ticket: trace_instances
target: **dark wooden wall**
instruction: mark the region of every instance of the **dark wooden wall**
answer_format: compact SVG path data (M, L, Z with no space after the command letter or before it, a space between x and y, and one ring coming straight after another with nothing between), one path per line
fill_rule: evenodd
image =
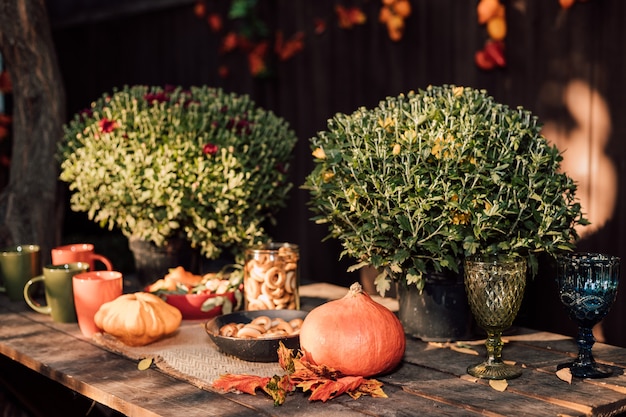
M611 123L605 154L620 178L626 178L623 165L625 128L619 123L626 107L625 80L626 3L622 0L592 0L577 3L568 11L561 10L557 0L507 0L507 68L490 71L479 70L473 62L474 52L482 46L487 34L476 22L476 0L412 0L413 9L403 41L396 43L389 41L384 27L376 21L380 4L378 0L261 0L268 23L289 35L300 30L305 30L304 50L286 62L275 62L273 75L263 80L250 77L243 56L222 57L219 53L219 37L212 33L206 23L194 16L192 1L162 1L153 9L147 1L136 2L136 9L117 11L115 2L91 15L88 9L74 10L67 1L49 1L54 38L67 93L69 115L87 106L96 97L122 84L179 84L184 86L206 84L251 95L257 103L272 110L289 121L301 140L296 149L293 177L296 188L273 233L275 239L296 242L302 247L302 274L304 279L348 284L359 277L345 272L350 260L338 261L338 242L321 242L327 230L312 223L306 206L307 194L298 188L312 167L307 139L326 127L326 120L336 112L351 112L360 106L371 107L386 96L436 84L452 83L486 89L498 100L512 106L523 106L566 133L577 126L561 96L568 83L579 78L606 102ZM550 265L545 265L539 278L530 283L520 323L571 334L575 329L558 305ZM626 224L622 212L626 181L619 181L616 207L606 225L580 241L580 249L621 255L626 261L626 244L621 240ZM617 302L605 323L606 341L626 347L626 288L622 288ZM337 27L334 11L335 3L360 5L369 17L365 24L349 30ZM69 233L90 228L84 217L69 213L65 232ZM593 134L589 133L589 152L583 153L583 164L592 166L598 157L592 151ZM327 25L325 33L315 35L313 18L325 18ZM217 66L225 61L232 65L229 78L219 78Z

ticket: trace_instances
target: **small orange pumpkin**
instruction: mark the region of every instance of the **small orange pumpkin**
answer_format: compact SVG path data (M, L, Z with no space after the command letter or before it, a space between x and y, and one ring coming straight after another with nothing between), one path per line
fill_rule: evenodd
M142 346L163 338L177 330L182 320L182 313L175 307L170 305L154 294L142 292L137 292L133 294L125 294L101 306L95 315L94 320L97 326L104 331L114 336L125 344L131 346Z
M314 364L327 366L347 375L367 377L392 371L400 362L404 354L406 341L403 326L395 315L386 307L373 300L362 288L359 283L353 283L345 297L325 303L313 309L305 318L300 331L300 345L305 359Z

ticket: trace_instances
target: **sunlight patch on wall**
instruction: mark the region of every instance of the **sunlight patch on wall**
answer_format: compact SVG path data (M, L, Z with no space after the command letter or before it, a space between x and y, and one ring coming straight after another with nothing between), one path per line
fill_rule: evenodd
M569 122L564 120L545 120L542 132L547 139L556 145L563 154L562 168L578 185L577 194L584 212L592 225L576 228L581 238L602 228L613 215L617 201L618 179L617 169L606 148L610 138L612 128L609 108L603 97L587 83L581 80L572 80L562 90L562 103L570 118Z

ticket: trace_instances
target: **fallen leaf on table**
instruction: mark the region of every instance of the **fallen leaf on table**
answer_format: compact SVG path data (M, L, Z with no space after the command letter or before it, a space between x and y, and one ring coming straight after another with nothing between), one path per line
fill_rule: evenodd
M152 358L143 358L138 364L138 369L141 371L147 370L151 365L153 361Z
M270 381L272 379L268 377L261 377L253 375L247 375L227 374L222 376L217 380L213 382L213 387L221 389L225 391L237 390L252 395L256 395L256 389L259 388L263 389Z
M213 382L213 387L227 391L234 390L255 395L257 389L261 389L272 397L276 406L283 404L287 394L299 388L304 392L311 391L309 400L326 402L330 399L335 398L345 393L356 399L363 395L381 398L388 398L382 389L382 383L374 379L367 379L361 376L346 376L335 370L323 365L314 365L305 360L300 353L294 356L293 350L285 347L281 341L278 351L279 363L286 374L282 376L263 377L248 375L225 374Z
M571 370L568 368L562 368L556 372L556 376L560 379L570 384L572 383L573 375L572 377Z
M489 383L490 386L497 391L502 392L506 390L508 386L508 382L504 379L505 380L490 380Z
M473 348L472 346L465 344L461 343L457 343L450 346L450 349L458 352L473 355L479 355L478 351Z
M479 355L478 351L475 350L470 344L462 342L453 343L447 342L429 342L427 350L431 348L447 348L454 351L467 354L475 355Z

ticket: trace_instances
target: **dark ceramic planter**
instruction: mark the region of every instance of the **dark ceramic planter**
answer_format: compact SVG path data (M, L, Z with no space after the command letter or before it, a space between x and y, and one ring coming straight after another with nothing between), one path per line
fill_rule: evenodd
M129 241L129 247L134 257L136 278L140 285L148 285L162 278L168 273L170 268L174 268L181 265L181 255L182 241L176 240L172 240L162 247L158 247L151 242L131 238Z
M425 287L421 293L414 285L407 286L403 283L398 283L399 307L398 316L407 334L425 341L442 342L465 340L472 338L473 318L468 303L463 279L461 274L425 274Z

